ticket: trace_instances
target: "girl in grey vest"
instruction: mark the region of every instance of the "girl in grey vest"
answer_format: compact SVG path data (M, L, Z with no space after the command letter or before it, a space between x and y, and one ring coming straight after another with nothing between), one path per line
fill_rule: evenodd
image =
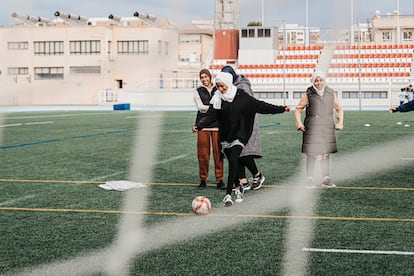
M326 78L324 72L316 71L312 77L312 84L303 96L295 109L295 117L297 130L302 131L303 133L302 151L306 156L306 160L307 188L315 188L313 181L315 165L317 160L319 160L323 179L321 186L330 188L336 186L331 180L329 170L329 155L333 153L337 152L336 139L335 131L343 128L343 119L344 115L343 110L333 90L325 85ZM301 115L303 110L306 110L304 122L302 124ZM334 111L335 109L336 123L334 119Z

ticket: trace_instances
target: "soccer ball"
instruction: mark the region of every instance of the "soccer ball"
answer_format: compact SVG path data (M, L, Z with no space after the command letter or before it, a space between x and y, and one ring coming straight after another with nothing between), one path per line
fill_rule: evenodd
M192 209L195 214L200 215L206 215L210 212L211 208L211 203L209 199L207 197L203 196L196 196L192 202Z

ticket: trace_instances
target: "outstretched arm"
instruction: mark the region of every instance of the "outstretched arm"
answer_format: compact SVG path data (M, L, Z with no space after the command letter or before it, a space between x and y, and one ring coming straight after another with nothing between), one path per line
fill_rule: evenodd
M274 105L260 100L258 100L252 97L255 101L254 105L255 107L256 112L262 114L273 114L287 112L291 111L289 106Z
M390 107L389 112L393 113L396 112L405 112L414 111L414 100L412 100L395 108L391 108Z

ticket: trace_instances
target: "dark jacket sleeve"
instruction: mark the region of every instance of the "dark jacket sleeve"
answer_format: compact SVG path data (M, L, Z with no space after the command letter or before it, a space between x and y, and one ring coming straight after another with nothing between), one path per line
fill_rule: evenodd
M212 105L210 105L208 110L204 117L197 123L196 124L197 129L200 130L210 125L214 122L218 120L219 110L215 109L214 109Z
M281 113L285 112L285 106L274 105L257 99L252 97L254 102L254 106L257 113L264 114L272 114Z
M401 112L405 112L414 111L414 100L412 100L408 102L397 107L396 110L397 111Z

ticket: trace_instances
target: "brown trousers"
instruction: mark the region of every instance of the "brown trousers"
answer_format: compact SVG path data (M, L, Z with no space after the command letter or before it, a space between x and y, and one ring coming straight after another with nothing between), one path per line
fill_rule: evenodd
M199 174L200 180L205 181L208 177L209 168L210 160L210 150L212 146L216 182L217 181L223 181L224 169L223 161L221 158L220 146L219 135L219 131L203 131L205 130L197 132L197 151L199 167Z

